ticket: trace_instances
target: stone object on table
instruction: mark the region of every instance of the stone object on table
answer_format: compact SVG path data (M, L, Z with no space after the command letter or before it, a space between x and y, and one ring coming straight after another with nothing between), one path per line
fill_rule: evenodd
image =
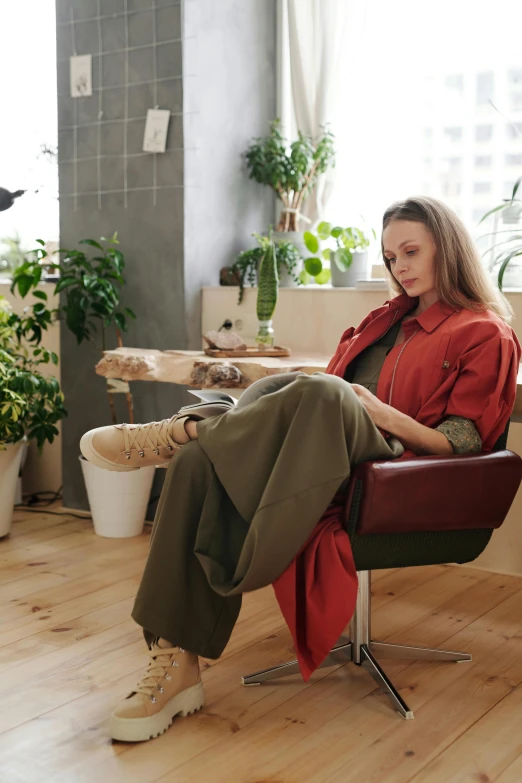
M212 330L206 333L203 338L211 348L228 351L233 350L243 350L247 347L244 341L236 332L230 331L225 332Z

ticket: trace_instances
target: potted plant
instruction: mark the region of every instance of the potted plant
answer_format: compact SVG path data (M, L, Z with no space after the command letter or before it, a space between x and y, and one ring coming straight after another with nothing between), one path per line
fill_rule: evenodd
M45 442L52 443L58 432L56 425L67 414L63 404L63 396L57 379L53 376L41 374L40 368L45 365L58 363L58 355L41 347L42 334L51 323L53 311L47 308L45 291L34 291L37 302L21 315L15 314L5 297L0 297L0 537L7 535L11 528L16 487L24 445L28 440L35 438L40 452Z
M125 265L124 254L116 247L119 243L115 233L110 239L102 237L100 241L85 239L78 244L96 252L92 258L85 249L57 250L59 261L50 263L43 241L39 241L40 247L14 272L12 290L17 289L22 297L36 286L43 265L59 273L59 279L54 288L54 294L62 294L61 304L58 310L59 317L75 336L78 344L88 340L102 354L107 347L110 333L114 335L118 347L122 347L122 334L127 328L127 320L136 316L130 309L120 305L121 288L125 283L123 275ZM137 535L142 531L155 468L151 467L128 473L108 472L88 462L79 456L96 533L108 537L125 537ZM127 402L129 424L134 421L132 396L128 384L107 380L107 394L112 423L117 424L114 394L124 392Z
M304 203L317 183L318 177L335 164L334 135L326 128L316 140L299 131L297 140L289 144L282 134L280 128L280 119L275 119L270 126L269 136L253 139L245 154L246 163L250 178L271 188L283 205L280 219L272 238L277 243L283 240L292 241L303 256L305 252L302 235L299 229L299 219L305 219L301 213Z
M368 269L368 254L367 249L370 243L368 236L362 229L355 227L332 226L329 222L324 221L319 223L315 232L308 231L304 233L304 241L307 249L312 255L305 259L305 274L319 274L322 267L322 259L330 262L331 279L333 287L354 287L357 280L366 277ZM330 247L325 247L321 252L321 258L317 255L321 247L321 242L330 241ZM375 239L375 233L372 229L372 233Z
M264 244L263 254L261 260L259 270L258 290L256 304L256 311L258 319L258 330L256 336L256 342L259 349L274 346L274 332L272 324L272 318L277 303L279 282L277 265L276 246L270 230L269 236Z
M269 242L274 242L279 283L279 287L287 287L289 280L296 285L300 285L315 282L319 284L324 284L330 280L330 270L321 268L315 275L311 266L306 274L303 265L303 258L294 244L285 240L276 243L265 236L254 234L258 242L258 246L241 252L231 266L223 268L221 277L222 285L239 285L238 305L243 301L245 282L252 286L256 286L258 282L260 264Z
M512 264L513 259L522 259L522 227L519 222L522 214L522 200L515 198L522 182L522 177L519 177L515 183L510 199L504 200L502 204L498 205L486 213L479 222L479 225L491 216L495 215L494 245L485 252L492 255L490 269L496 272L498 288L502 291L508 265L513 271L510 282L512 287L522 287L522 269L520 263ZM497 218L499 214L504 225L510 225L513 227L497 231ZM495 242L498 232L507 235L499 242Z

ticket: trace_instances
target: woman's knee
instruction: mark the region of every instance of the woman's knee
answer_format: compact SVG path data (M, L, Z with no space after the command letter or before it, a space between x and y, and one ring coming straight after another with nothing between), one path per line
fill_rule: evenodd
M334 402L335 400L352 401L355 403L358 399L350 384L346 381L338 376L318 372L308 376L304 376L297 379L294 385L296 388L296 392L321 401L328 400Z

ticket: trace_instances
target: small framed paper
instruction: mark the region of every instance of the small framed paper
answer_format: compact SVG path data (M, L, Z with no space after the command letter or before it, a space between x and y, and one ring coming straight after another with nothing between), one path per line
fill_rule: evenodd
M70 88L72 97L79 97L92 96L92 57L89 53L88 55L74 56L70 58Z
M148 109L144 135L143 148L144 152L161 153L165 152L170 114L170 110L152 109Z

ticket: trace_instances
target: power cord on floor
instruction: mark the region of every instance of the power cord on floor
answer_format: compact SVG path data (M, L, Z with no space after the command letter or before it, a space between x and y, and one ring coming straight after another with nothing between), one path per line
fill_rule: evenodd
M63 487L61 485L57 491L47 490L34 493L27 493L22 496L23 502L19 504L15 504L15 509L30 513L42 513L59 516L70 516L82 519L88 519L92 518L90 513L86 512L79 514L64 509L60 511L52 511L47 507L58 501L63 499L62 491Z
M68 516L75 517L81 519L90 519L92 518L89 512L85 512L83 515L77 514L73 512L65 510L61 512L47 510L43 508L33 508L27 507L22 504L16 504L14 508L17 510L23 511L25 513L42 513L47 515Z

